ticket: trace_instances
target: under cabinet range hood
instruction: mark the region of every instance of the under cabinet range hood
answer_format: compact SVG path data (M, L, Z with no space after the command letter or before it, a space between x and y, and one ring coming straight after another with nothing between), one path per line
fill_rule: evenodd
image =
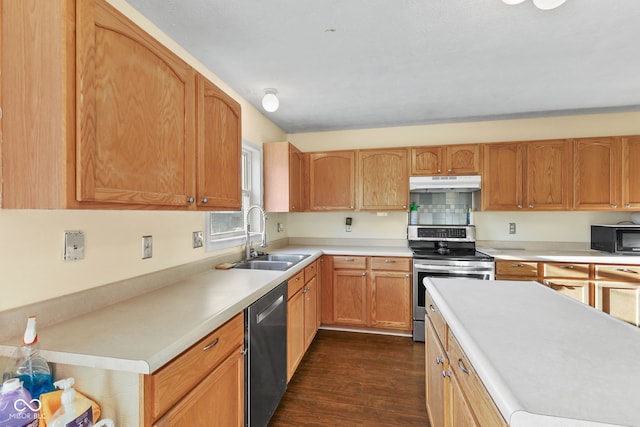
M410 192L473 192L481 190L481 177L478 175L468 175L466 176L422 176L410 177Z

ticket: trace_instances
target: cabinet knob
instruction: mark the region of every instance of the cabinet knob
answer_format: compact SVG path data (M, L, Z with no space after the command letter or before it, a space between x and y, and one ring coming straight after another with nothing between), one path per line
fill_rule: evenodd
M450 169L449 167L448 172L451 173L452 171L451 167Z
M405 205L402 206L404 210L405 209L408 207ZM628 207L630 207L629 205Z
M208 203L208 199L209 198L205 197L201 199L201 203L206 204Z
M363 271L362 276L366 276L366 272L364 272Z
M534 208L534 205L533 204L529 204L529 208Z
M617 204L612 204L611 207L615 209L616 207L617 209Z
M630 203L628 203L624 206L627 208L631 208L632 207Z
M444 362L444 357L436 357L436 364L443 364Z
M518 204L517 207L518 209L522 209L522 204Z
M442 173L442 171L443 170L439 169L438 168L437 173Z
M188 197L187 199L187 203L191 204L195 202L195 201L194 197Z

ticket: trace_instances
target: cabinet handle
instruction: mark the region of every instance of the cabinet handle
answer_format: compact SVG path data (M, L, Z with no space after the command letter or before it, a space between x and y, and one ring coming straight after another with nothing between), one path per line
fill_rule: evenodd
M195 201L194 197L188 197L187 199L187 203L191 204L195 202Z
M464 366L464 363L462 358L459 358L458 361L458 366L462 372L468 375L470 374L469 370Z
M451 371L449 371L443 370L442 373L442 377L445 378L449 376L450 378L451 374Z
M208 199L209 198L205 197L201 199L201 203L206 204L208 203Z
M518 209L522 209L522 204L518 204L517 207Z
M627 208L631 208L632 207L630 203L628 203L624 206Z
M205 351L209 350L217 345L219 341L219 338L216 338L213 342L205 346L202 350Z
M517 268L524 267L524 265L519 263L515 263L517 264L511 264L511 267Z
M638 272L630 269L624 268L617 268L616 270L624 273L639 274Z
M533 204L529 204L529 208L534 208L534 205Z
M387 263L396 263L396 260L390 259L385 259L384 262Z
M444 362L444 357L436 357L436 364L443 364Z
M246 355L248 352L248 348L244 348L239 352L243 355Z
M616 207L617 209L617 204L612 204L611 207L615 209Z
M344 258L343 261L348 262L352 262L356 260L353 258Z
M430 303L429 307L431 311L436 312L436 311L435 307L431 304Z
M300 276L298 276L294 279L297 281L301 280L300 279Z
M564 265L562 266L561 267L561 268L566 269L573 269L576 267L573 265Z

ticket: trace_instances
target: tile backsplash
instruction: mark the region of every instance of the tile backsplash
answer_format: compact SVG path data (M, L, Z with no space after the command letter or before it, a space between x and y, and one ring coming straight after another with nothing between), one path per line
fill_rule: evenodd
M463 225L467 223L467 210L472 207L472 192L436 192L434 193L412 193L410 197L410 202L418 205L418 223L426 225L429 224L438 225L442 224L451 225Z

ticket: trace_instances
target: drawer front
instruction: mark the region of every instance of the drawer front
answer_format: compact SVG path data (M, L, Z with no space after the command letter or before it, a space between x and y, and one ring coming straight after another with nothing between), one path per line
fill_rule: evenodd
M374 270L396 271L400 271L411 272L411 258L399 257L371 257L371 269Z
M314 277L316 276L317 272L317 261L314 261L313 263L308 266L304 269L304 282L306 283Z
M596 273L596 279L612 281L619 281L636 283L640 283L640 266L628 265L595 265Z
M288 280L288 299L295 295L303 286L305 282L304 279L306 271L302 270Z
M451 331L449 331L448 338L448 351L450 363L450 369L463 390L464 394L467 398L472 410L478 421L480 426L507 426L507 424L469 361Z
M576 278L587 279L589 278L589 264L565 263L544 263L543 266L544 277Z
M334 269L366 269L366 257L354 256L333 256L333 263Z
M559 292L575 299L585 304L589 304L589 282L587 281L574 280L556 279L544 279L543 284Z
M528 280L537 278L537 262L502 261L496 261L496 275L501 276L507 276L519 278L523 278Z
M426 304L425 309L427 315L431 321L438 336L442 344L446 347L446 323L441 314L437 306L434 302L430 294L427 291L426 296Z
M150 392L152 405L151 412L154 419L163 414L198 384L236 349L244 344L244 314L242 312L191 347L152 375L145 376L145 395Z

